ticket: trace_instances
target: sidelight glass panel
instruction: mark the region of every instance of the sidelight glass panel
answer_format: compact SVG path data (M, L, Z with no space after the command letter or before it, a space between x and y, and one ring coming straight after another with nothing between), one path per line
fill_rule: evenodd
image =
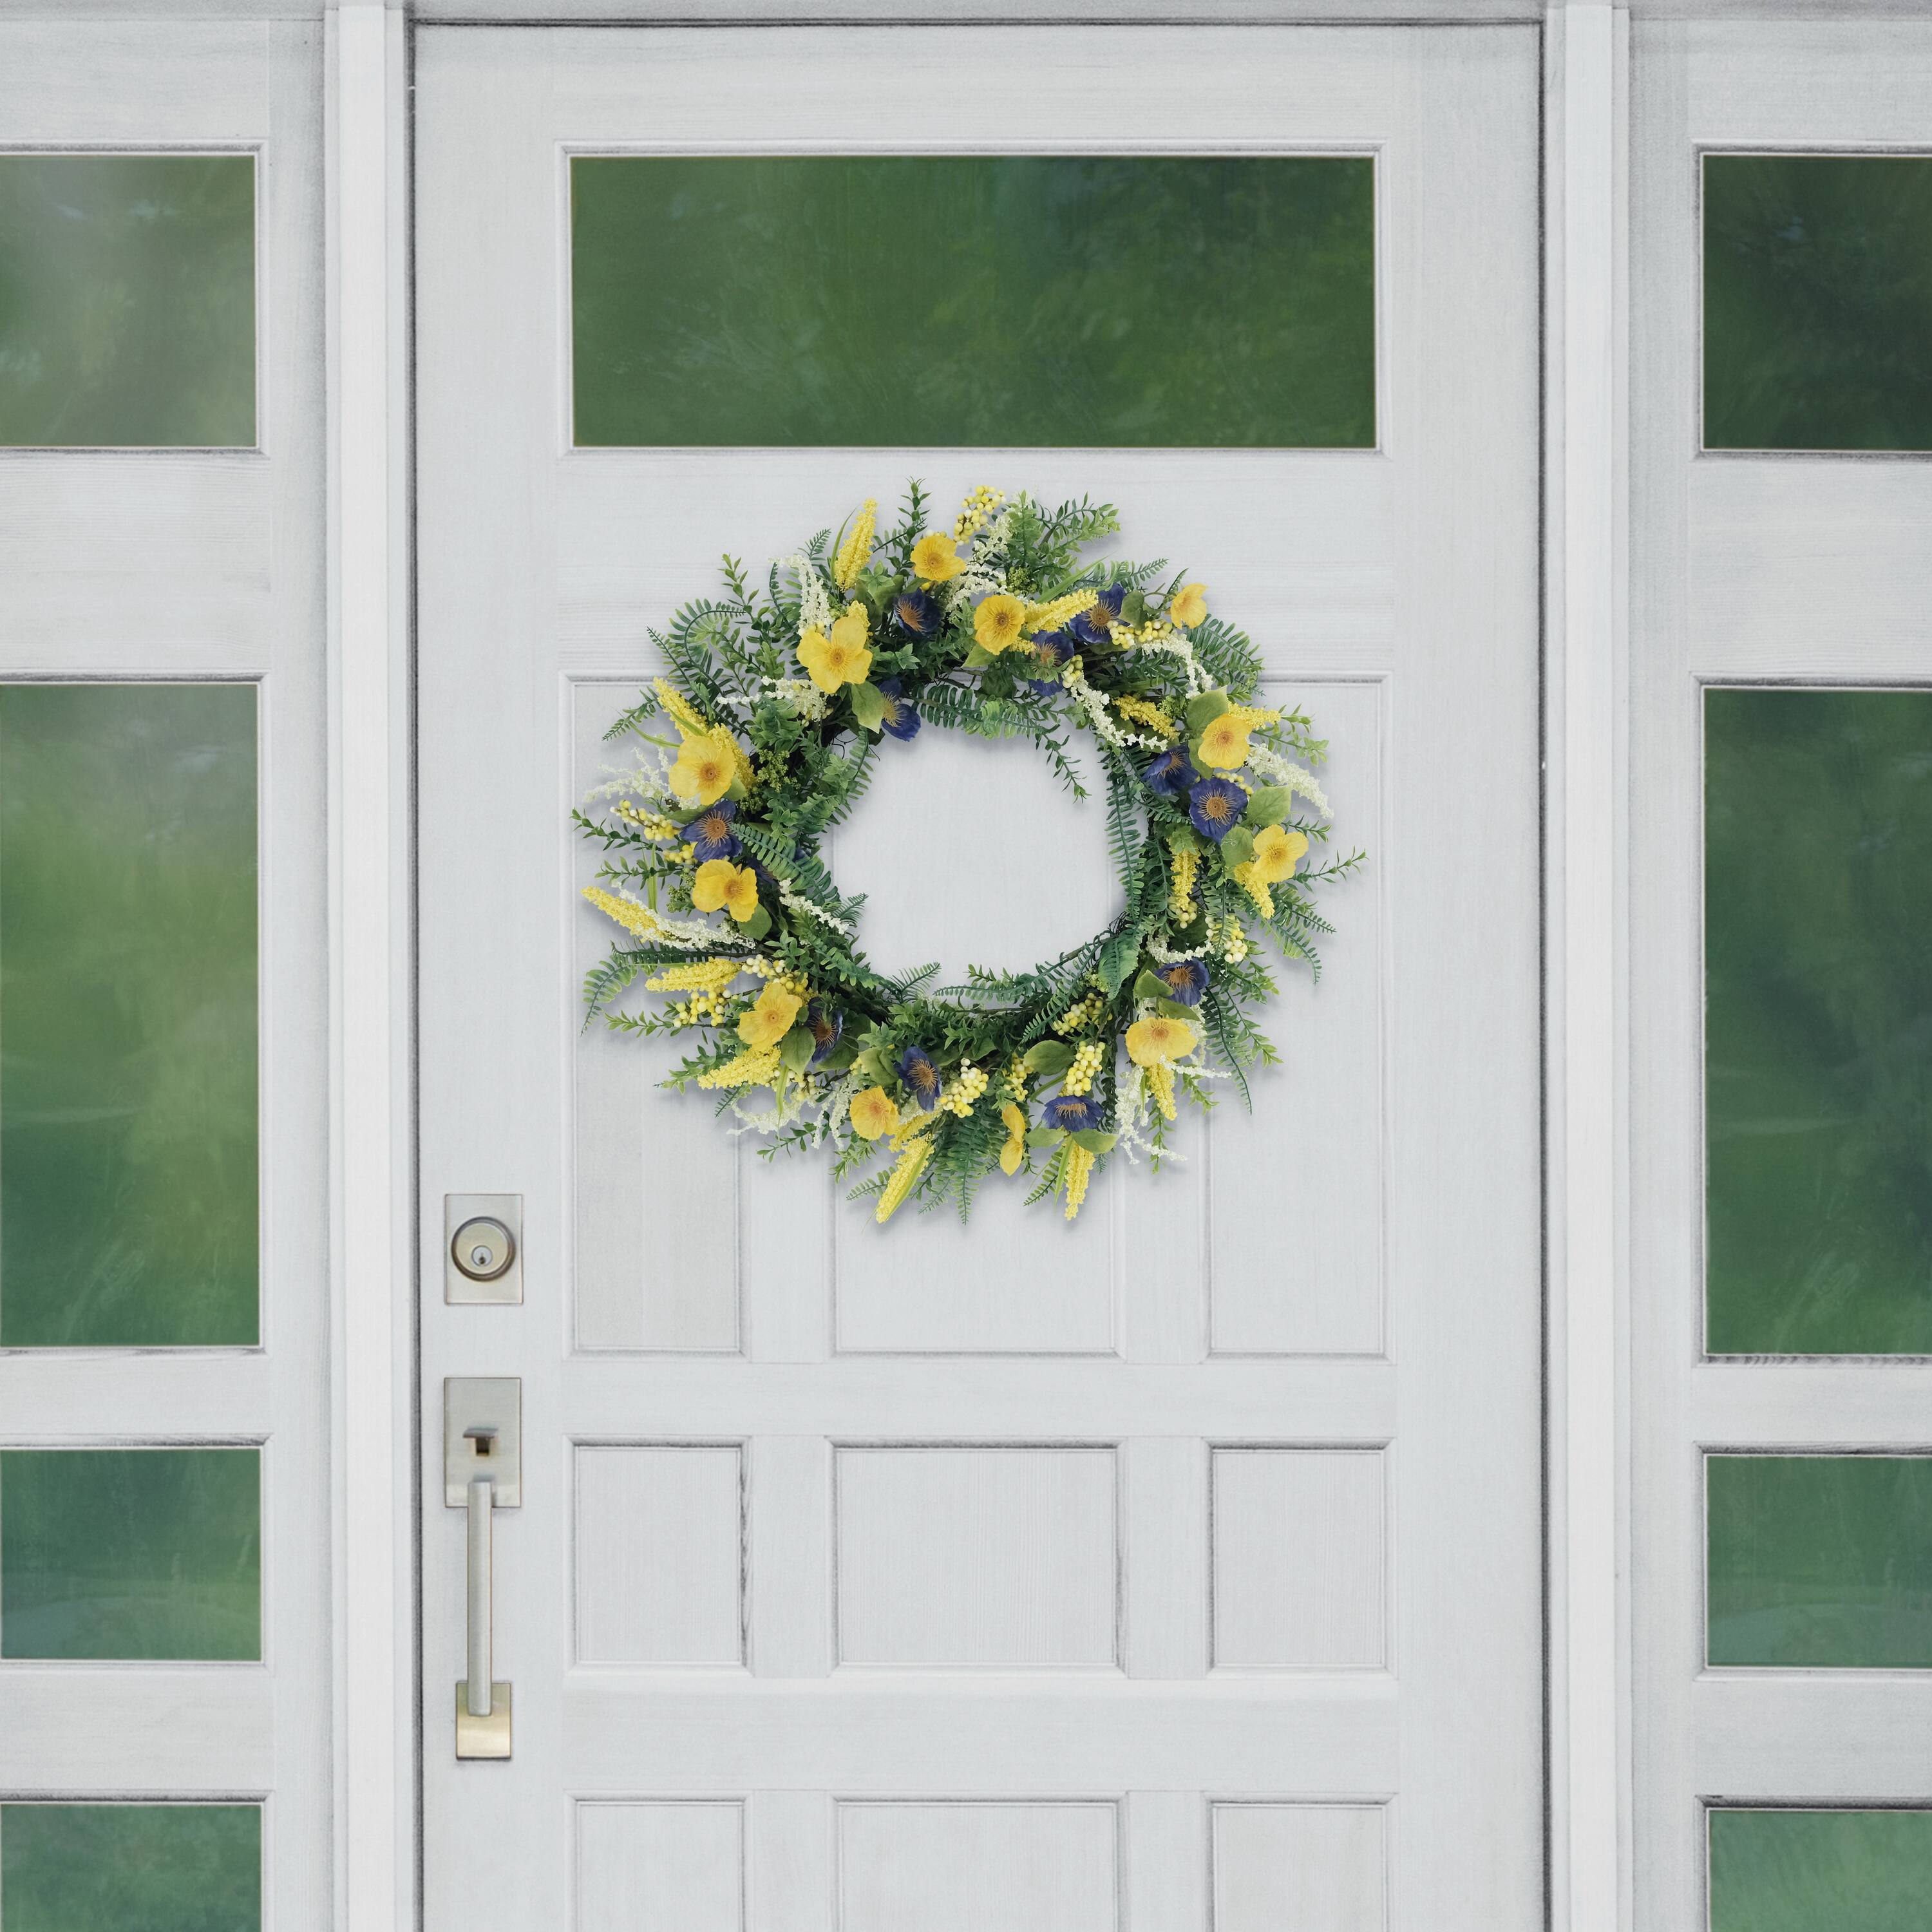
M257 1932L262 1920L262 1809L255 1804L0 1804L0 1932Z
M252 155L0 154L0 446L250 446L256 437L254 162Z
M1932 693L1926 691L1710 690L1705 697L1708 1348L1712 1354L1932 1353Z
M256 694L252 685L0 685L0 1346L252 1345L258 1340Z
M1360 158L826 157L578 158L572 164L574 437L578 446L1191 446L1370 448L1376 442L1373 163Z
M260 1451L254 1448L118 1450L10 1450L0 1452L0 1658L40 1659L254 1660L260 1658Z
M1924 1932L1932 1889L1932 1813L1919 1809L1712 1809L1708 1814L1710 1932Z
M1704 444L1708 448L1841 451L1932 451L1932 157L1709 154L1703 164Z
M1708 1662L1714 1666L1803 1668L1932 1668L1932 1457L1881 1455L1794 1456L1726 1455L1706 1459Z

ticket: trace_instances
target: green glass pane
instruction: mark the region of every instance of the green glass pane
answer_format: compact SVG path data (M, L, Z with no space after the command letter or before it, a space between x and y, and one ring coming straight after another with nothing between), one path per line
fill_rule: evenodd
M250 1345L258 1339L256 698L253 686L0 686L0 1346Z
M1710 1932L1924 1932L1932 1910L1932 1814L1924 1810L1724 1809L1709 1813Z
M254 1804L10 1804L0 1806L0 1932L257 1932L262 1921L262 1811Z
M0 1656L6 1658L254 1660L260 1658L260 1451L253 1448L0 1450Z
M1932 451L1932 158L1710 155L1704 162L1704 445L1710 448Z
M1708 1346L1712 1353L1932 1353L1932 692L1712 690L1705 698Z
M250 155L0 154L0 446L250 446L255 443L254 162Z
M1150 446L1372 447L1375 442L1373 164L1355 158L1180 158L1013 156L978 158L584 158L572 164L575 441L580 446Z
M1708 1657L1712 1665L1796 1668L1932 1668L1932 1459L1922 1456L1732 1455L1706 1459Z

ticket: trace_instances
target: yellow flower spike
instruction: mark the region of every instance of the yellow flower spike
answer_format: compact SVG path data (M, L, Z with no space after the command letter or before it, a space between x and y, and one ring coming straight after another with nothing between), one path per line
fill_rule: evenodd
M1131 695L1120 695L1114 700L1117 710L1130 722L1139 723L1171 740L1178 734L1175 722L1160 706L1144 699Z
M1169 605L1168 615L1170 621L1180 626L1192 627L1200 623L1206 616L1208 610L1204 585L1196 582L1184 585L1177 591Z
M929 532L920 537L911 548L911 564L914 574L927 584L940 584L950 580L966 569L966 561L959 556L954 541L938 532Z
M776 1048L748 1048L728 1062L699 1076L695 1084L701 1089L714 1090L772 1084L780 1076L780 1063Z
M1124 1040L1130 1060L1137 1066L1144 1068L1161 1062L1171 1062L1194 1051L1198 1039L1188 1022L1157 1013L1136 1021L1127 1028Z
M1170 848L1172 875L1171 908L1176 922L1183 926L1191 922L1194 914L1193 896L1200 854L1193 848L1176 846Z
M866 1141L874 1141L898 1126L899 1118L897 1106L883 1088L874 1084L854 1096L850 1105L850 1117L854 1132Z
M1258 861L1252 860L1232 868L1232 876L1245 892L1263 918L1273 919L1274 909L1272 896L1268 884L1260 874Z
M686 734L700 736L711 736L714 728L664 678L656 680L652 688L663 709Z
M880 1226L887 1222L907 1198L932 1154L934 1147L929 1139L920 1138L908 1145L902 1154L875 1209L875 1222Z
M890 1144L894 1151L898 1150L919 1138L938 1124L941 1117L937 1107L930 1113L918 1112L903 1120L893 1134Z
M1222 770L1238 769L1249 756L1250 726L1237 711L1229 710L1212 719L1202 731L1198 747L1201 759L1210 766Z
M851 530L837 552L832 574L838 588L849 590L870 557L876 524L877 500L866 500Z
M1024 1160L1028 1127L1026 1114L1018 1106L1010 1101L1002 1105L1000 1118L1009 1132L1000 1156L1000 1164L1003 1172L1010 1177L1016 1172Z
M1065 1219L1070 1222L1076 1219L1084 1202L1097 1156L1082 1144L1071 1139L1064 1144L1062 1177L1066 1198Z
M645 981L646 991L669 992L690 990L706 995L718 993L749 967L748 962L719 956L700 961L680 963Z
M815 687L829 696L847 684L856 685L867 681L873 656L866 644L867 623L863 607L854 605L833 623L829 638L814 627L808 630L797 650L797 656L807 670Z
M1252 864L1256 879L1268 885L1292 878L1298 866L1310 848L1306 834L1277 824L1264 828L1256 836Z
M1096 592L1090 588L1076 591L1043 604L1032 604L1027 607L1022 628L1028 633L1056 630L1072 618L1092 608L1096 601Z
M716 802L728 789L736 772L739 758L736 748L727 735L699 733L686 738L668 778L672 791L680 799L701 807Z
M991 654L997 656L1019 641L1026 607L1022 599L1006 592L998 592L983 599L974 613L974 641Z
M754 1005L740 1016L736 1028L739 1037L750 1048L761 1049L776 1046L790 1030L804 1002L799 997L777 984L769 984L760 992Z
M638 938L649 940L658 935L662 923L648 908L593 886L584 888L584 898Z
M1172 1063L1158 1061L1144 1070L1148 1084L1163 1118L1171 1123L1178 1118L1174 1096L1174 1074Z
M758 908L757 875L748 867L736 867L729 860L717 859L700 864L694 876L692 893L693 908L702 913L726 909L735 921L742 923L751 920Z

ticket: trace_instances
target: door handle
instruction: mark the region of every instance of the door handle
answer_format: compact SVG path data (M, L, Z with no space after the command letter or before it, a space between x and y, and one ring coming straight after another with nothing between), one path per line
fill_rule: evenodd
M466 1676L456 1684L455 1754L458 1758L508 1758L512 1754L512 1685L494 1678L494 1519L498 1509L520 1506L520 1382L516 1378L448 1378L445 1383L445 1503L466 1511Z

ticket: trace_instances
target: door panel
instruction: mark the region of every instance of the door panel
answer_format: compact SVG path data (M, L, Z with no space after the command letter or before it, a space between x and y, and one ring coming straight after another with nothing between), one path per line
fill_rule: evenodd
M814 1928L1382 1926L1528 1928L1541 1915L1538 895L1538 38L1520 29L426 30L417 59L423 1279L441 1280L442 1195L500 1190L524 1197L524 1304L424 1310L425 1880L430 1923ZM581 1028L576 988L608 942L576 894L592 865L565 820L612 755L601 734L653 668L645 629L710 585L722 548L760 564L911 475L945 507L976 483L1120 503L1119 554L1186 560L1262 644L1270 700L1305 703L1329 739L1339 835L1371 860L1329 907L1340 927L1320 982L1292 974L1268 1018L1287 1067L1180 1139L1186 1165L1110 1174L1076 1225L988 1189L969 1227L905 1214L882 1232L809 1161L765 1164L654 1083L662 1069L638 1043ZM1376 448L572 448L567 166L573 152L1347 154L1374 164ZM866 800L831 858L880 895L916 837L926 887L878 929L922 958L972 944L977 928L944 897L1002 904L992 949L1029 962L1055 944L1054 887L964 832L1027 753L950 745ZM507 1765L454 1761L450 1690L462 1670L464 1536L440 1485L442 1377L523 1378L524 1504L497 1521L496 1675L514 1683L514 1754ZM1078 807L1043 798L1037 808L1079 850Z

